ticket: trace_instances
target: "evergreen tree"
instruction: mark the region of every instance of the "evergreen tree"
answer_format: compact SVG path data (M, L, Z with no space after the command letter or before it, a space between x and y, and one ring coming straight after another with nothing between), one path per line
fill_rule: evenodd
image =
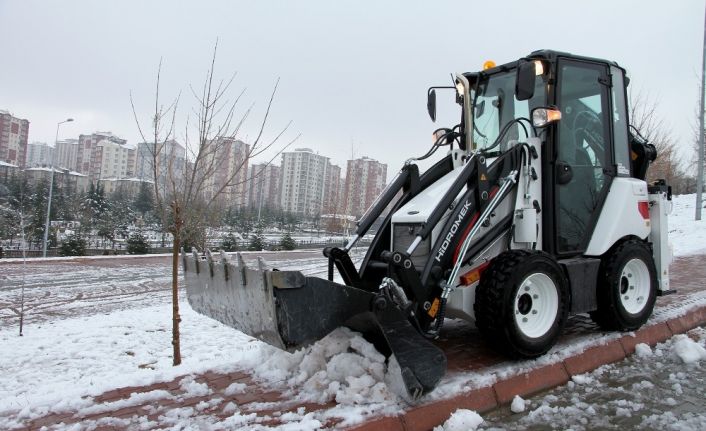
M149 244L146 237L142 233L137 233L131 234L127 241L127 254L145 254L149 253Z
M86 247L86 241L78 235L72 234L67 237L63 242L59 250L59 254L62 256L84 256Z
M297 245L295 240L291 236L290 232L286 232L284 236L282 238L280 242L280 246L285 250L291 250L295 249Z
M30 201L31 210L29 217L27 233L27 237L31 243L35 243L41 245L43 241L46 219L46 214L48 194L48 181L44 180L40 180L36 184L30 197L29 201Z
M82 214L82 220L81 227L89 232L93 229L98 230L98 234L104 237L108 235L112 236L102 217L109 210L109 205L106 199L103 186L99 182L96 186L92 182L85 196L81 206Z
M236 216L235 221L235 227L239 232L243 233L252 231L255 226L255 221L253 215L248 210L243 209L238 212L237 218Z
M153 211L154 207L154 203L152 187L151 183L145 182L141 182L138 194L135 197L132 205L135 211L144 216L146 214Z
M229 252L233 252L238 250L237 239L233 233L229 233L223 240L221 244L221 249L224 251Z
M21 234L20 223L20 216L19 211L14 208L9 204L0 204L0 239L9 239L11 244L16 236Z
M30 187L27 178L22 174L18 175L14 174L8 180L7 186L9 194L7 199L11 206L18 211L21 210L28 212L28 198Z
M128 226L134 223L136 217L132 206L132 202L130 198L123 188L119 188L111 197L109 203L109 211L107 215L103 217L104 231L117 234L121 238L128 237Z
M252 251L260 251L264 249L266 244L265 239L263 233L263 226L260 224L258 224L254 234L252 236L250 241L249 248Z

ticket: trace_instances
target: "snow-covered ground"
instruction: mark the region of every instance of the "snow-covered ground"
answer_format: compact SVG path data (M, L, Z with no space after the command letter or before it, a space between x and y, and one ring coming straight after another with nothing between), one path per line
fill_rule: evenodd
M293 354L280 351L192 311L186 302L182 302L182 351L184 362L180 367L172 367L170 338L171 318L167 297L168 276L161 265L137 261L134 265L106 269L98 265L94 268L54 270L70 263L36 262L23 274L18 265L0 266L0 309L0 316L0 429L12 428L24 420L54 412L91 408L93 396L114 388L170 380L176 377L212 370L222 372L244 369L251 371L261 381L291 387L287 396L305 401L336 400L340 405L318 417L307 414L292 418L294 429L314 429L329 415L347 418L344 423L353 423L372 413L395 413L406 406L396 394L400 392L399 383L393 378L395 363L385 364L384 358L360 336L342 328L314 345ZM676 256L706 251L706 223L693 221L693 196L677 197L670 222L670 234ZM562 428L582 426L582 415L573 416L576 422L561 422L569 414L560 410L569 405L549 400L549 408L534 399L513 402L515 409L540 421L545 413L556 410L555 420ZM490 375L458 374L447 377L431 397L443 397L473 385L488 384L511 371L495 370ZM326 272L324 260L301 252L294 252L284 258L267 259L273 267L300 269L310 274L322 274ZM18 337L15 313L22 276L25 282L25 294L30 306L24 337ZM469 429L479 422L473 412L460 412L447 423L447 429ZM647 357L631 359L670 366L677 363L666 362L678 340ZM560 391L582 388L577 399L584 404L592 386L575 381ZM249 425L248 419L235 410L228 429ZM180 423L208 423L195 411L178 419ZM611 372L603 370L585 377L600 383ZM615 415L619 406L629 412L633 405L616 406L611 412L592 405L593 411ZM556 349L543 361L552 361L568 353ZM701 360L681 367L677 373L701 367ZM670 420L666 416L652 418L655 426ZM124 300L125 295L137 291L136 300ZM488 421L502 427L502 421L489 416ZM691 417L676 417L672 422L682 420L691 423ZM697 352L693 346L685 346L685 352ZM530 422L525 427L531 430L536 422ZM526 365L518 362L512 371ZM687 374L678 383L684 387ZM703 392L699 392L699 402L703 403ZM581 410L590 413L590 404Z
M682 256L692 254L701 254L706 253L706 208L702 210L702 219L699 221L695 221L695 194L673 196L673 206L671 214L669 216L669 235L673 248L675 256Z
M601 429L692 430L696 431L706 429L706 329L697 329L693 333L697 338L697 342L685 335L677 335L652 349L645 344L639 344L634 355L619 363L603 366L590 373L574 376L568 384L531 399L523 400L523 409L514 412L511 407L505 407L485 415L483 424L477 429L488 430L528 430L571 429L575 431Z
M169 255L145 255L141 256L101 256L88 259L83 257L32 259L25 265L11 265L11 263L21 263L22 259L5 259L0 262L0 328L17 325L20 311L20 297L24 286L25 322L34 322L99 313L109 313L114 310L131 309L166 303L171 300L170 286L171 278ZM298 250L289 252L242 252L245 261L255 264L256 256L262 256L270 267L282 269L297 269L307 275L324 276L327 272L327 263L320 250ZM356 262L363 258L362 250L354 250L353 257Z

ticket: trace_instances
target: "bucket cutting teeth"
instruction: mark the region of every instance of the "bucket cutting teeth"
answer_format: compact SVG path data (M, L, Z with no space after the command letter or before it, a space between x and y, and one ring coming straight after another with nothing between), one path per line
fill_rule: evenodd
M381 351L394 354L401 367L402 377L410 398L417 399L434 388L445 372L446 360L443 352L419 334L399 308L390 301L380 308L379 294L315 277L307 277L298 271L286 271L268 270L263 259L258 256L256 269L248 267L240 253L236 253L235 263L221 252L221 263L215 263L211 252L206 250L203 258L194 250L191 260L182 254L188 301L194 310L276 347L290 351L298 349L319 340L338 327L346 326L369 335Z

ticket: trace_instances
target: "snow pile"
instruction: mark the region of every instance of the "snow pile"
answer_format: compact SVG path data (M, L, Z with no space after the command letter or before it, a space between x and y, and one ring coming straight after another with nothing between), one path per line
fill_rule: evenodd
M594 382L594 378L590 375L585 373L586 374L581 374L573 376L572 377L572 382L579 385L585 385L590 384Z
M642 358L652 356L652 350L649 345L648 345L644 343L638 343L635 347L635 353L637 356Z
M224 391L224 395L229 396L242 393L244 392L246 388L246 384L236 382L229 385Z
M672 205L672 211L669 215L668 223L669 227L669 239L673 246L674 256L681 256L706 252L706 210L702 210L704 217L699 221L695 221L695 194L689 194L687 195L677 195L673 196Z
M694 363L706 358L706 349L685 335L681 334L674 337L675 341L672 348L673 352L686 364Z
M184 392L184 397L188 398L195 397L200 397L212 394L212 392L206 383L199 383L195 381L193 376L187 376L180 381L180 387Z
M442 426L438 426L434 428L434 431L472 431L477 429L477 427L483 423L483 419L479 414L474 411L466 409L457 409Z
M385 357L376 350L373 345L356 333L347 328L339 328L309 347L290 353L282 351L269 352L261 358L252 356L256 363L252 364L255 376L273 382L285 381L300 400L322 403L333 400L342 405L382 404L397 403L399 399L387 384L392 383L393 377L389 375L385 362Z
M518 395L516 395L513 399L512 403L510 408L513 413L520 413L525 411L526 405L525 400Z
M164 390L154 390L149 392L137 393L132 393L128 398L101 404L94 404L78 411L78 415L89 415L115 411L120 409L144 404L148 402L153 401L173 398L169 392Z

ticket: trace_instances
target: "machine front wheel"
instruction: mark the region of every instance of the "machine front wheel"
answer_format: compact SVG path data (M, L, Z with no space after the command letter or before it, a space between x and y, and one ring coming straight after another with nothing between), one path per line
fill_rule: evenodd
M657 279L655 266L651 251L646 243L640 240L628 240L615 247L603 257L597 285L597 293L598 309L590 313L592 318L602 329L627 331L635 330L644 324L652 313L656 298Z
M501 350L515 357L531 358L544 354L555 343L567 318L569 305L568 283L562 269L551 256L543 252L519 250L511 250L503 253L493 260L491 264L483 274L477 289L474 307L477 327L491 343Z

